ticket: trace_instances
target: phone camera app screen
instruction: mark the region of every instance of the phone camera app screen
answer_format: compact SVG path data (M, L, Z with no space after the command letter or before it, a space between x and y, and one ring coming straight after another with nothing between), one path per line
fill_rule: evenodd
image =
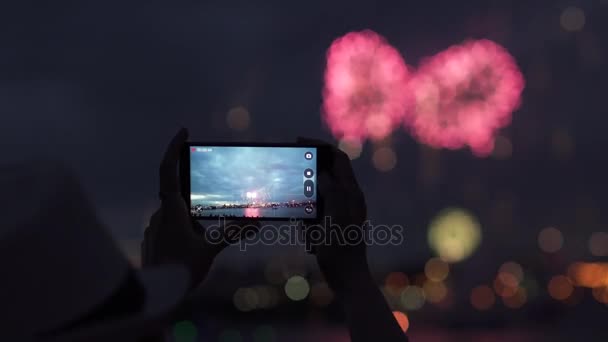
M317 213L316 179L317 175L317 149L313 147L247 147L225 146L192 146L190 150L191 213L196 218L249 218L300 219L315 218Z

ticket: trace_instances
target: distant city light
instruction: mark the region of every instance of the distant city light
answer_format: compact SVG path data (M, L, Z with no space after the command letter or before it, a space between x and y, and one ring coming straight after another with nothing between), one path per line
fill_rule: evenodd
M437 253L442 260L451 263L459 262L469 257L475 250L481 242L481 229L479 224L472 214L462 209L454 208L449 208L441 212L434 218L430 224L428 232L428 239L430 247Z
M284 288L287 297L294 301L299 301L305 299L308 295L310 291L310 287L308 281L304 277L300 276L291 276L287 281Z
M494 305L495 301L495 297L494 293L491 288L485 285L481 285L474 288L471 292L470 300L473 307L478 310L483 311L490 309Z
M444 261L439 258L432 258L426 262L425 267L425 274L427 278L435 282L440 282L446 279L449 273L449 265Z
M407 332L409 328L409 320L406 314L402 312L398 311L393 311L393 314L403 332Z
M514 296L519 289L518 285L517 280L512 274L508 273L499 273L494 281L493 286L494 284L494 289L497 295L504 298Z
M588 243L591 254L595 256L601 257L608 256L608 233L604 232L594 232L591 236Z
M397 162L397 158L395 153L393 149L389 147L380 147L374 151L372 158L373 164L376 169L382 172L387 172L393 169Z
M374 31L366 30L361 32L351 32L335 40L328 49L326 67L324 78L325 82L323 93L323 117L336 138L360 141L370 138L376 140L382 139L391 133L396 127L400 126L410 101L407 86L409 78L409 71L399 52Z
M572 32L577 31L581 31L585 24L586 19L585 18L585 14L583 10L577 7L569 7L564 9L560 17L560 21L562 28L566 31Z
M559 251L562 247L564 239L561 231L553 227L549 227L542 230L539 234L538 239L538 243L541 250L547 253L554 253Z
M572 284L569 278L562 275L558 275L551 278L548 284L548 291L550 296L557 300L564 300L568 298L572 293L574 289Z
M250 122L250 115L248 111L245 107L240 106L233 108L228 112L226 120L229 127L234 130L238 131L242 131L246 130L249 126Z
M407 286L403 291L401 295L401 302L402 306L408 310L416 310L421 309L425 302L425 296L424 292L420 287L416 286Z

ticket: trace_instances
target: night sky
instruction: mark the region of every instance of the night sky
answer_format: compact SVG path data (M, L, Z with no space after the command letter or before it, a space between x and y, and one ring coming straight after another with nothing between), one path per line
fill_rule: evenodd
M608 160L604 148L608 142L606 104L608 47L600 41L608 41L607 3L599 0L539 2L523 1L311 1L233 2L84 0L80 1L7 1L0 5L0 147L2 161L48 158L66 160L75 170L109 228L118 239L140 239L148 216L158 207L158 167L164 148L179 127L188 127L193 141L235 141L294 142L298 135L334 141L319 116L325 53L333 39L350 31L369 28L381 33L412 63L471 37L492 39L509 49L527 80L521 108L514 113L511 125L500 132L512 142L512 156L507 159L473 157L470 151L438 151L422 147L405 132L396 133L391 140L398 162L390 172L378 172L371 163L373 145L365 144L361 157L352 163L367 198L369 217L376 222L407 226L406 245L370 250L371 258L379 262L425 260L430 254L426 239L428 222L440 210L451 205L468 209L480 219L484 242L471 260L473 265L519 253L527 257L538 251L536 236L542 227L558 224L564 232L566 254L588 258L586 242L591 231L606 230ZM586 22L583 32L564 32L560 26L560 12L573 3L586 11ZM228 111L236 106L245 106L252 117L247 131L235 131L225 122Z

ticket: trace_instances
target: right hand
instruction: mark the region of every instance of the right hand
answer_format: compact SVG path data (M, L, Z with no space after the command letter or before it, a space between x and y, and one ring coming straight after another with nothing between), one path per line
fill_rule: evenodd
M331 219L331 227L325 226L326 233L331 229L340 229L342 233L347 229L360 229L362 239L355 243L342 244L334 240L330 245L323 244L316 246L314 251L321 270L331 288L335 291L339 292L344 290L349 282L369 275L369 270L367 262L366 245L363 239L363 227L367 217L367 209L364 195L357 182L349 158L344 152L325 142L311 139L299 138L297 143L324 145L328 146L331 154L332 164L327 173L320 173L318 177L319 194L324 199L324 215ZM325 219L321 223L325 223Z

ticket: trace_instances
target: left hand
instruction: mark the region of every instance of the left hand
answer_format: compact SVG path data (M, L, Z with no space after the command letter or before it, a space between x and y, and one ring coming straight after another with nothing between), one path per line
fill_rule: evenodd
M178 174L178 163L181 150L188 138L188 131L182 128L172 140L167 149L160 167L160 188L161 206L152 216L149 225L145 230L142 246L142 262L144 266L166 263L179 263L185 265L190 271L192 279L192 288L198 286L206 277L216 256L231 243L237 242L243 233L252 233L258 226L258 222L244 222L239 225L241 229L232 236L226 236L225 227L220 227L221 238L209 241L204 227L192 219L187 205L180 191L180 184ZM230 223L232 229L235 225L234 223Z

